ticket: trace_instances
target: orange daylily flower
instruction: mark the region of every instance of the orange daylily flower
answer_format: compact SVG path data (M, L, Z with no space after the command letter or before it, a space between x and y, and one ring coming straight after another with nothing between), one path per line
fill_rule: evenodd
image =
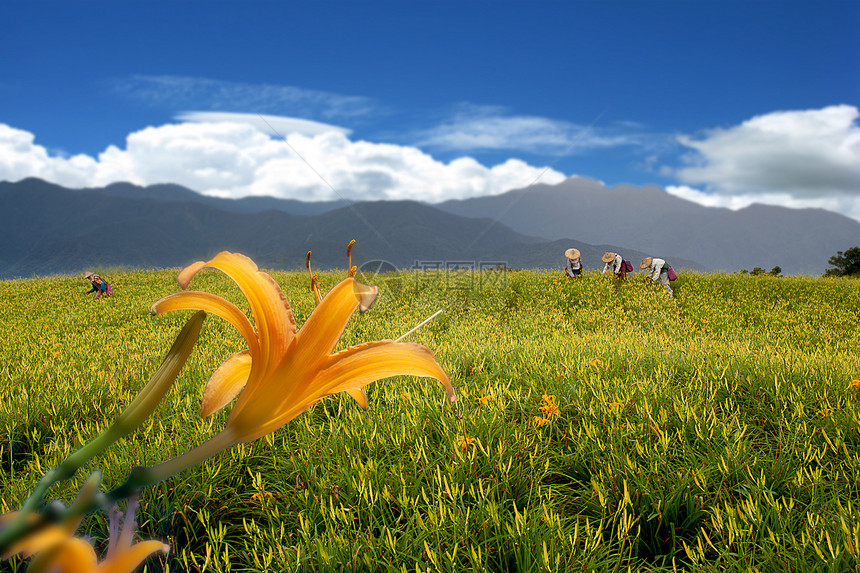
M554 395L548 395L544 394L542 397L542 404L539 409L543 412L545 416L559 415L560 411L557 406L556 399Z
M5 560L15 555L19 555L23 560L44 550L49 550L69 540L83 518L80 517L57 524L49 524L28 535L14 542L7 551L0 556L0 560ZM16 511L0 515L0 528L11 522L19 516L20 512ZM29 524L33 524L41 517L34 513L27 516Z
M42 551L49 550L70 539L82 520L82 516L70 517L58 523L50 523L41 527L12 543L0 557L0 560L5 560L14 555L19 555L23 560ZM101 479L101 473L97 471L91 474L84 483L70 509L87 505L97 492ZM18 511L0 515L0 528L14 521L22 513ZM28 513L24 518L33 525L42 518L36 513Z
M216 267L234 280L248 299L256 328L236 306L222 298L207 292L186 291L166 296L151 306L154 314L173 310L198 309L213 313L234 325L245 339L249 349L230 355L213 374L204 391L202 416L208 416L229 403L241 391L224 429L211 440L210 450L256 439L280 428L323 397L343 391L349 393L364 408L368 407L363 388L370 382L395 375L409 375L435 378L445 385L450 402L455 400L455 393L450 381L430 350L422 345L384 340L370 342L332 353L354 309L367 310L376 296L376 288L363 285L349 277L340 282L321 300L299 331L289 304L277 282L266 273L260 271L252 260L240 254L221 252L208 262L196 262L180 272L178 280L183 290L199 270L205 267Z
M477 440L476 438L468 436L459 436L458 439L457 446L464 450L469 448L470 446L474 445Z
M545 416L550 416L559 415L560 411L557 406L553 403L549 403L542 405L539 409L543 412Z
M4 560L13 555L19 554L22 559L35 555L27 571L52 571L58 573L130 573L147 557L156 551L169 552L169 546L156 540L150 540L132 544L136 524L133 518L138 504L135 496L129 499L127 515L120 530L119 523L122 514L114 508L110 513L110 533L108 553L100 564L92 546L86 540L72 536L82 520L82 516L71 518L57 524L51 524L44 527L18 541L2 556ZM96 471L86 482L74 504L84 504L96 493L101 475ZM0 516L0 524L13 518L17 512ZM38 519L37 514L31 514L32 519Z
M129 499L126 517L120 530L119 521L124 515L114 507L110 513L110 534L108 551L104 560L100 564L92 545L83 539L71 537L50 550L38 554L30 564L29 569L35 571L54 571L58 573L131 573L150 555L156 551L167 552L171 550L169 546L154 539L132 544L136 524L134 518L138 504L135 496Z

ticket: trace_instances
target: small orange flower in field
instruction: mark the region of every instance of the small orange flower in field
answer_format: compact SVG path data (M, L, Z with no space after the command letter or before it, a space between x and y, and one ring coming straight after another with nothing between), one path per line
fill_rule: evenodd
M855 379L851 381L851 383L852 387L856 388L860 388L860 379Z
M459 436L458 439L457 446L462 449L466 450L471 446L475 444L476 438L468 436Z
M262 492L258 492L251 496L251 499L260 502L264 505L267 500L271 500L273 498L273 494L267 491Z
M552 416L559 415L560 411L555 404L545 404L540 407L540 411L544 412L545 416Z
M556 403L554 395L548 395L544 394L542 398L542 404L539 409L543 412L545 416L549 417L555 415L559 415L560 411Z
M489 402L493 399L493 395L485 395L487 396L483 396L478 399L481 404L485 406L489 404Z
M543 427L546 423L550 421L549 419L539 416L535 416L532 419L532 421L535 425Z
M597 357L595 358L594 358L589 361L589 365L594 366L592 367L597 367L599 362L600 362L601 358Z
M619 408L624 405L623 404L623 403L618 401L614 401L609 403L609 407L614 410Z

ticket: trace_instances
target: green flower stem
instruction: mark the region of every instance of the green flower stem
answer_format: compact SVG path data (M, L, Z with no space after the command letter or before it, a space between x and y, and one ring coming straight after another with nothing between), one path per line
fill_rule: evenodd
M42 506L44 497L47 491L53 484L73 477L81 466L115 442L133 431L150 415L174 382L195 344L205 317L205 312L199 311L189 319L182 329L156 372L144 388L126 408L109 428L90 442L66 458L58 467L47 472L22 507L20 512L14 520L0 532L0 555L16 540L42 525L38 523L28 525L25 521L28 514L35 512ZM67 517L71 512L63 512L62 517ZM95 500L81 507L90 507Z
M116 504L119 500L126 499L136 494L143 487L154 485L219 453L237 443L235 432L225 429L202 444L174 458L156 466L134 468L127 479L123 484L107 493L99 493L87 497L84 502L75 504L64 511L59 515L62 520L73 518L100 509L106 509Z
M126 482L112 491L104 494L109 501L123 499L132 495L140 488L156 484L217 454L236 443L234 432L229 429L225 429L200 445L174 458L155 466L134 468Z

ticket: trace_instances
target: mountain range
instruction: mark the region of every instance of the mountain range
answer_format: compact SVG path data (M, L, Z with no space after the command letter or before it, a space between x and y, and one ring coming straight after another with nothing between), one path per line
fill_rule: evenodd
M266 269L304 269L306 252L312 249L314 268L346 268L345 248L350 239L358 240L353 252L355 264L385 261L400 269L451 264L464 265L499 264L519 268L563 268L565 248L580 248L585 264L596 268L604 251L622 249L611 245L592 245L570 240L552 241L522 234L489 219L461 217L415 201L383 201L338 205L297 205L306 212L323 211L313 215L295 215L282 209L296 207L293 202L274 203L283 208L255 211L254 201L213 200L178 186L160 185L141 189L124 183L100 189L71 190L32 177L18 182L0 182L0 279L72 273L108 267L156 268L181 267L197 260L206 260L223 249L246 254ZM678 260L677 268L705 269L698 262ZM646 254L629 251L629 256L638 257Z
M543 185L511 191L501 195L441 203L435 207L453 214L470 217L489 217L521 233L552 239L572 237L587 243L609 243L628 246L646 252L694 260L713 270L736 271L742 269L781 267L786 274L821 274L827 267L828 257L860 243L860 222L836 213L820 209L793 209L777 206L755 204L735 211L723 208L707 207L671 195L657 186L636 187L627 185L609 187L590 179L575 177L553 186Z
M306 202L258 196L235 200L205 196L177 185L166 184L143 187L121 182L103 188L69 189L34 178L0 183L0 278L39 276L107 267L159 268L179 267L226 250L245 253L266 269L303 269L307 250L312 250L315 268L345 268L345 244L355 238L354 263L384 260L398 268L443 264L501 263L516 268L563 268L565 248L578 247L588 268L601 268L600 255L610 249L635 262L647 255L663 256L678 269L728 270L779 265L788 274L820 274L830 256L860 242L860 223L834 213L812 209L797 210L757 205L737 211L704 207L672 196L657 187L607 186L578 176L554 186L538 185L494 196L429 205L413 201L337 202Z

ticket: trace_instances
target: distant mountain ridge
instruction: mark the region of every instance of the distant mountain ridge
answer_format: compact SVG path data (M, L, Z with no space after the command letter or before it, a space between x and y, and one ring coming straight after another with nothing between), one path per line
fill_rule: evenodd
M626 257L626 251L646 252L655 255L697 263L712 270L736 271L742 269L781 267L786 274L822 274L827 267L827 260L838 251L860 244L860 222L823 209L795 209L757 204L735 211L723 208L707 207L671 195L656 185L637 187L628 185L606 186L597 181L582 177L573 177L556 185L537 185L492 196L442 202L431 207L464 217L493 219L519 233L549 241L572 239L591 245L616 244ZM321 214L349 204L345 201L315 203L271 198L217 199L204 196L175 185L135 187L140 198L152 191L164 200L191 200L238 212L258 212L269 207L297 215ZM134 187L129 184L115 184L119 186ZM173 196L167 198L168 187Z
M386 260L398 268L411 268L424 262L499 262L518 268L563 268L565 248L576 247L582 251L585 264L594 269L605 249L618 250L633 258L646 254L609 245L596 246L573 240L551 241L518 233L489 219L461 217L415 201L385 201L357 203L312 215L295 215L278 209L259 212L235 212L216 207L198 199L198 194L178 186L156 186L150 198L140 187L115 185L102 189L70 190L35 178L12 183L0 181L0 279L80 272L101 266L124 266L148 268L179 267L210 257L222 249L245 253L262 267L277 269L304 269L306 251L312 250L315 268L344 268L345 247L350 239L356 239L355 262ZM675 266L705 270L699 263L675 259Z
M562 268L564 261L560 253L571 246L581 249L585 264L594 269L603 250L615 250L634 261L648 255L665 257L677 268L736 271L745 268L780 266L785 274L821 274L834 253L860 244L860 222L821 209L790 209L776 206L754 205L737 211L703 206L675 197L656 186L607 185L576 176L556 185L536 185L495 196L449 201L434 205L405 201L348 202L307 202L266 197L227 199L205 196L178 185L163 184L144 187L118 182L103 188L71 190L34 178L0 183L0 278L80 271L80 267L102 264L153 267L177 267L227 249L245 252L269 268L303 268L305 251L312 249L319 268L343 266L343 243L354 237L361 241L358 249L372 259L384 259L401 268L413 266L416 260L497 260L519 268Z
M228 212L257 213L269 210L277 210L296 215L315 215L346 206L351 203L345 200L318 202L309 202L265 196L251 196L238 199L230 199L207 196L175 184L156 184L144 187L125 182L111 184L103 188L86 188L81 191L93 191L116 197L135 199L150 199L162 202L184 202L205 204Z
M625 245L657 255L666 254L697 261L711 269L733 271L745 268L780 266L786 274L821 274L827 267L827 260L838 251L860 244L860 222L838 214L820 209L797 209L757 204L735 211L723 208L707 207L673 196L656 186L637 187L626 185L610 187L586 178L574 177L556 185L539 185L494 196L443 202L435 207L453 214L474 217L491 217L519 232L551 239L573 237L590 244L608 243Z

